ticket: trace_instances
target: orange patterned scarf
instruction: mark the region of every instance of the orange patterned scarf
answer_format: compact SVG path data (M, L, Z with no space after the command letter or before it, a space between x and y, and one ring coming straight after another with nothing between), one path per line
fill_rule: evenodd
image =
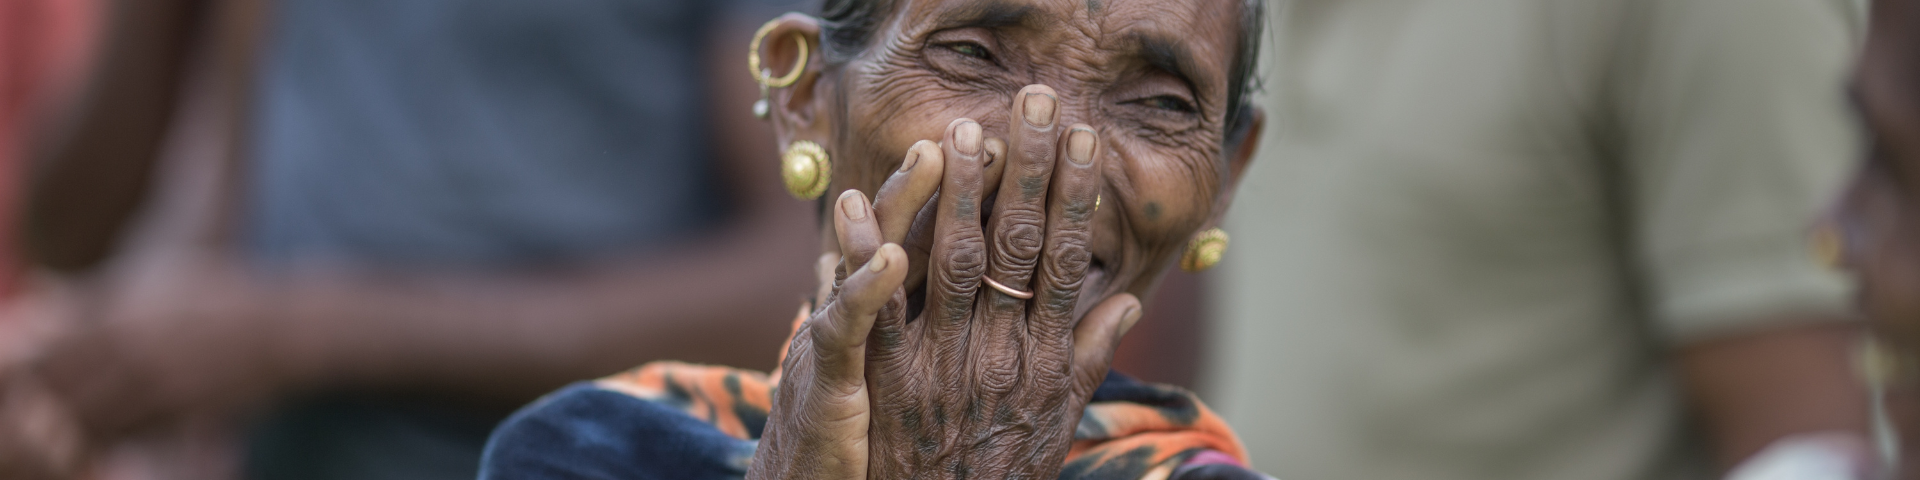
M1139 382L1120 375L1110 375L1089 403L1075 433L1074 440L1061 479L1170 479L1185 467L1219 464L1241 467L1247 465L1245 450L1227 424L1190 393L1175 387ZM654 362L595 382L595 386L670 406L740 440L756 440L764 428L778 376L731 368L674 362ZM806 319L805 307L794 326Z

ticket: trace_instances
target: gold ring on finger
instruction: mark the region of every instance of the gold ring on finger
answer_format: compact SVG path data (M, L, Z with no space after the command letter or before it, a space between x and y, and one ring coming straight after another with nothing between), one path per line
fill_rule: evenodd
M989 277L983 276L982 278L987 285L998 291L1016 299L1025 300L1033 298L1034 293L1017 290L1002 284Z

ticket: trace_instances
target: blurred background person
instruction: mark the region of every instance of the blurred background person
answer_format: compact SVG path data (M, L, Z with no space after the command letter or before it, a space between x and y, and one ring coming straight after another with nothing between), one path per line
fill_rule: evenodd
M1867 363L1868 376L1880 385L1891 425L1898 429L1898 478L1920 479L1920 365L1913 352L1920 347L1920 199L1914 190L1920 183L1920 2L1909 0L1875 0L1872 5L1868 35L1854 78L1853 91L1862 124L1868 128L1872 142L1862 165L1848 184L1845 195L1831 212L1840 261L1860 281L1860 306L1873 322L1877 342Z
M1264 469L1283 479L1595 479L1712 478L1772 445L1820 444L1822 453L1856 462L1868 453L1866 397L1849 369L1849 352L1861 329L1847 307L1849 284L1812 254L1809 231L1861 147L1841 93L1860 23L1854 1L1619 0L1446 2L1301 0L1277 10L1266 104L1274 126L1227 229L1236 237L1221 284L1222 319L1207 384Z
M486 433L511 409L566 382L662 357L771 367L787 325L742 320L786 317L810 287L811 209L784 194L769 160L756 155L772 140L749 112L757 91L739 64L751 28L783 7L761 3L607 0L447 2L374 0L164 1L114 2L107 43L86 96L47 142L34 176L26 226L31 260L60 274L18 300L68 331L36 347L29 363L6 374L33 378L95 446L153 426L206 416L241 421L247 478L472 478ZM198 465L197 470L147 473L184 478L239 471Z

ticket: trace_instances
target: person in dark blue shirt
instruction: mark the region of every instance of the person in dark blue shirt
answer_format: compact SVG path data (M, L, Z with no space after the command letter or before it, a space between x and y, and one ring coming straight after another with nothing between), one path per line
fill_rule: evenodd
M511 409L569 381L665 357L770 368L786 327L778 322L811 287L811 244L813 212L781 191L766 127L750 118L756 87L738 64L752 26L789 6L778 2L633 0L162 0L118 4L113 37L67 134L49 144L28 201L30 258L56 273L23 298L50 305L45 323L64 327L36 344L22 368L0 368L0 387L65 412L61 429L84 439L78 452L113 450L119 439L197 418L242 419L246 475L253 478L473 478L485 436Z

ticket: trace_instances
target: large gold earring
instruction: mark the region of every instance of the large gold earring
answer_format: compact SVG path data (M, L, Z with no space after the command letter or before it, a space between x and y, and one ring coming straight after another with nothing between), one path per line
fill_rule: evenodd
M1181 259L1180 264L1181 269L1187 272L1196 273L1206 270L1216 265L1221 259L1228 245L1229 237L1224 231L1218 228L1214 228L1202 232L1189 243Z
M766 23L756 32L751 41L748 60L750 72L760 87L761 98L753 104L753 114L760 119L766 119L770 113L770 88L785 88L797 82L808 62L809 48L805 37L798 32L794 34L799 50L798 58L793 68L785 75L775 78L771 70L762 68L759 52L766 35L777 27L779 20L775 19Z
M819 144L805 140L793 142L782 155L782 177L789 192L799 199L810 200L820 197L827 190L831 174L831 162L828 155Z

